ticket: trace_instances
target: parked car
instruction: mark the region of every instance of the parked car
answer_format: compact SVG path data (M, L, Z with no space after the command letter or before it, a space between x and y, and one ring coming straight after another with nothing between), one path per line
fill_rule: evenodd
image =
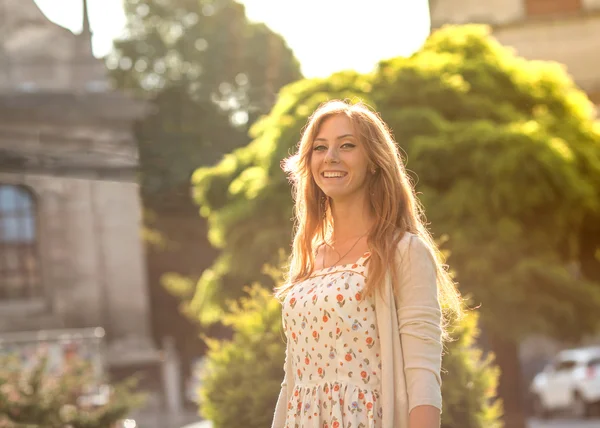
M583 418L589 416L594 406L600 404L600 346L593 346L566 350L559 352L553 360L539 373L534 378L529 389L533 396L533 407L535 415L542 418L549 417L552 413L567 411L577 418Z

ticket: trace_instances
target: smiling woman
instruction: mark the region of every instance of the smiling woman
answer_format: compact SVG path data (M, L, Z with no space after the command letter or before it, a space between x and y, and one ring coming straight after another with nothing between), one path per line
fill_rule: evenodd
M329 118L324 121L318 134L313 143L313 152L311 156L311 171L317 185L322 189L325 194L331 198L335 197L338 201L347 198L364 198L365 187L367 183L367 170L370 163L363 145L355 136L356 131L348 117L338 115ZM373 165L372 170L376 171Z
M324 426L386 428L439 428L442 404L440 375L442 342L446 337L440 301L460 315L460 297L423 222L424 217L390 131L377 114L364 105L332 100L318 108L309 119L296 154L283 162L294 186L296 227L288 279L277 291L283 306L283 322L287 338L285 374L272 426L276 428Z

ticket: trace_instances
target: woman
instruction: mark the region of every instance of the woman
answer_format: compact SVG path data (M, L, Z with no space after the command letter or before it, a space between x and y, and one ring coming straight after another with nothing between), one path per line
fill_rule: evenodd
M439 428L442 403L440 374L444 323L440 307L449 308L460 314L460 298L423 223L421 210L391 134L381 119L364 105L331 100L313 113L303 133L297 154L286 160L283 165L294 186L296 227L288 281L276 293L283 301L283 322L287 338L285 374L275 412L273 428L334 427Z

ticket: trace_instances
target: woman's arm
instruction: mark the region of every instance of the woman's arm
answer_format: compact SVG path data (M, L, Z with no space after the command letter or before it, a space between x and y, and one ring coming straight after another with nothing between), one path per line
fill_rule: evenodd
M288 358L289 342L286 337L286 347L284 365L284 376L283 380L281 384L281 388L276 405L272 424L271 428L283 428L285 424L287 409L288 399L289 401L288 393L288 389L287 385L289 381L288 378Z
M272 424L271 428L280 428L284 427L285 423L286 416L287 394L287 387L285 383L285 378L284 378L278 398L276 405Z
M441 423L440 418L440 410L436 407L429 405L420 405L413 408L409 415L409 428L426 428L432 427L439 428Z
M435 261L428 247L418 236L412 234L402 239L399 248L400 253L396 271L397 281L394 288L404 364L404 369L407 387L409 411L409 428L439 428L442 405L441 388L441 364L442 352L441 329L441 313L437 290L437 273Z

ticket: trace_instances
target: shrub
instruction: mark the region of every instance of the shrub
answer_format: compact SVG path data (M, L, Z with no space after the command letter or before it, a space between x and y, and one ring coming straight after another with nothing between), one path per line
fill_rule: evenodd
M258 285L246 289L248 295L230 306L230 313L224 317L223 323L234 330L232 340L222 341L205 338L209 349L205 366L201 379L201 387L200 391L202 416L213 422L215 428L243 427L248 428L265 428L270 426L283 377L283 364L285 353L285 339L282 331L281 306L271 293Z
M442 423L441 428L502 428L503 424L500 419L502 415L501 400L495 399L497 385L500 372L499 368L493 365L493 354L483 355L482 351L476 346L475 342L480 333L477 326L479 317L477 312L467 312L465 316L460 322L455 324L451 335L454 340L446 344L446 351L443 359L442 388L443 404Z
M91 365L81 360L73 360L66 364L63 372L57 375L48 373L48 356L41 356L31 368L26 368L17 356L0 356L0 428L9 428L101 428L113 427L134 408L142 404L143 395L132 392L136 381L132 379L114 387L98 385L98 380L94 375ZM105 398L105 402L94 402L90 399L90 392L102 387L108 394L95 396L98 398Z

